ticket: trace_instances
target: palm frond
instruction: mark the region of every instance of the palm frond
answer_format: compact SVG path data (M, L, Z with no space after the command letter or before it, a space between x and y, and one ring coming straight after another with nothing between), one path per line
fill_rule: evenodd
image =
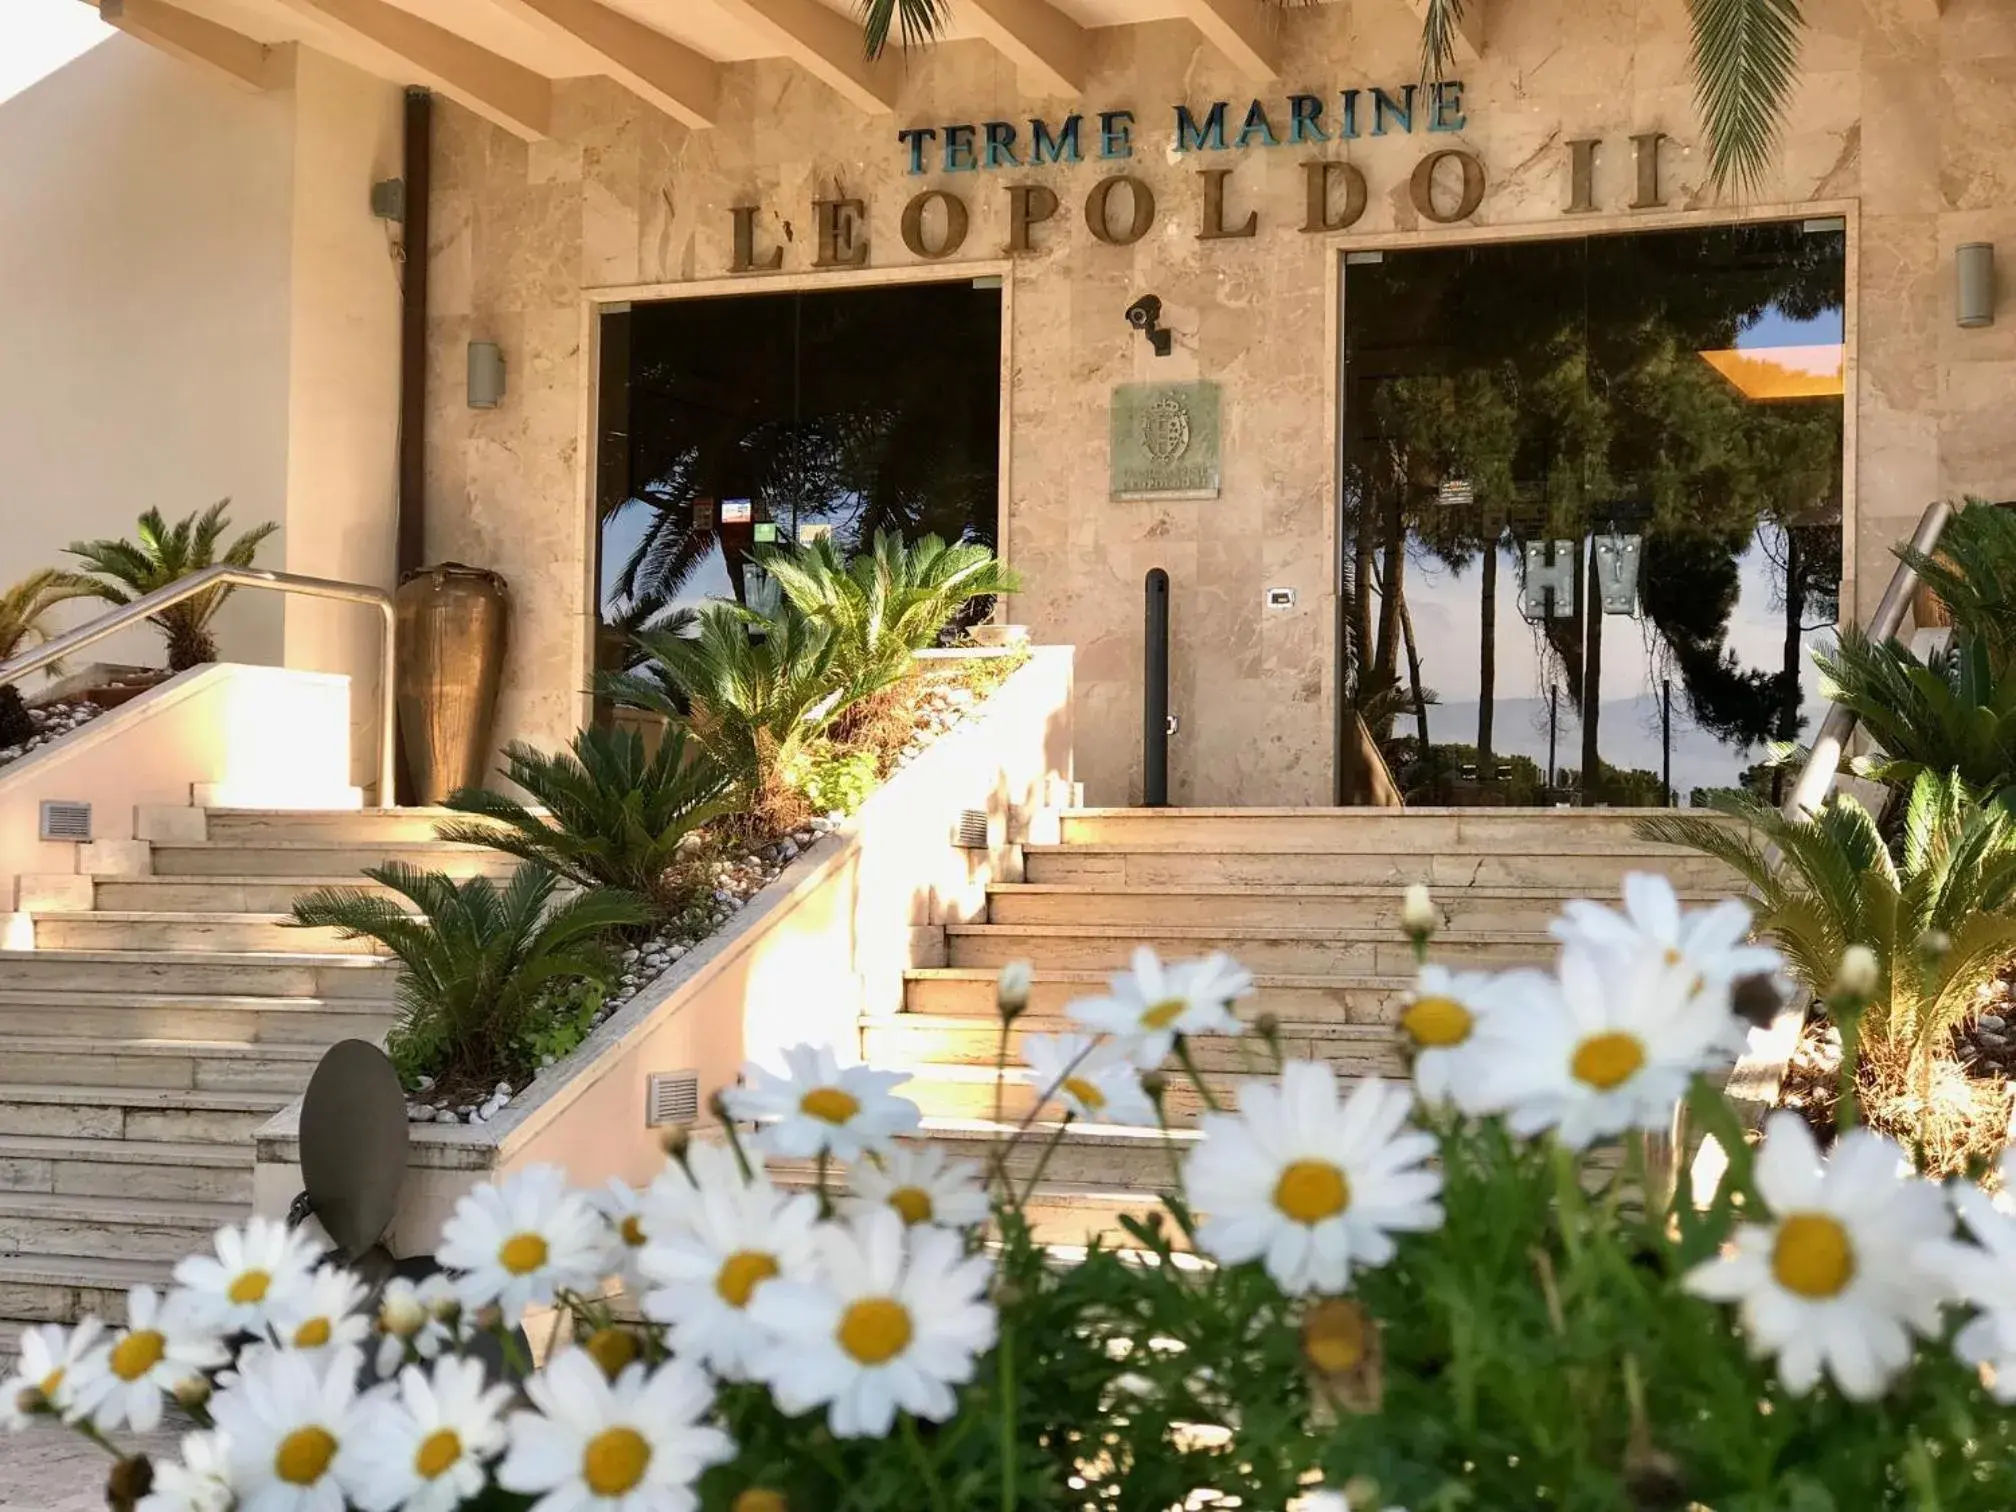
M1688 0L1696 94L1707 139L1710 176L1715 185L1752 189L1761 184L1779 136L1794 83L1803 21L1800 0Z
M946 29L951 9L949 0L860 0L867 54L877 58L885 51L892 29L899 34L905 47L921 46L937 39Z
M1426 0L1422 10L1423 29L1422 44L1422 75L1424 79L1438 81L1444 78L1456 60L1456 40L1460 33L1465 7L1465 0Z

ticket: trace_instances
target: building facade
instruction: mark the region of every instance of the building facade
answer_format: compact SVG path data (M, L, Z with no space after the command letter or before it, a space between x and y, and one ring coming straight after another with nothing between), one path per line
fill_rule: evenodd
M1729 784L1818 711L1809 654L1835 616L1866 613L1889 576L1889 549L1939 496L2015 494L2016 311L1963 328L1955 267L1963 245L2016 246L2007 144L2016 133L2016 14L1995 0L1852 0L1810 5L1797 87L1771 168L1738 192L1708 185L1681 0L1494 0L1446 80L1422 80L1418 15L1400 0L1288 7L1262 32L1059 0L1074 46L1067 70L974 35L906 55L871 100L793 57L728 57L707 128L683 123L637 86L526 42L512 68L555 57L539 130L441 99L433 130L426 406L427 556L494 568L510 581L515 611L499 736L556 744L590 714L593 672L609 658L613 560L640 543L609 523L640 497L672 520L670 602L710 581L702 557L754 541L881 519L869 486L921 446L910 405L956 412L968 528L994 540L1025 586L997 615L1078 650L1079 771L1097 804L1141 797L1145 574L1160 567L1171 584L1171 799L1193 805L1303 805L1356 796L1353 751L1368 734L1420 800L1646 802ZM983 311L903 305L852 346L811 341L826 296L939 287L978 292ZM875 466L851 470L861 421L807 423L805 394L888 384L906 366L926 377L875 401ZM371 487L327 504L316 529L383 533L396 503L388 453ZM727 406L743 418L638 455L652 393L701 415ZM790 369L793 415L772 426L720 374ZM795 299L790 354L762 360L768 326L720 301ZM471 343L501 350L505 392L490 408L469 404ZM948 345L993 365L996 414L937 362ZM912 522L960 517L937 481L916 484ZM259 45L343 48L323 36L271 30ZM621 13L676 34L679 22L638 4ZM370 63L385 88L401 77L381 46ZM211 19L258 33L243 5ZM757 355L710 368L697 350Z

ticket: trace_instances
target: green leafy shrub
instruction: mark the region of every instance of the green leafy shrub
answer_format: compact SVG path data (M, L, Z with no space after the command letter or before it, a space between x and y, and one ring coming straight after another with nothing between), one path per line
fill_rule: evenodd
M433 1075L445 1090L490 1088L499 1078L523 1078L537 1063L525 1059L520 1039L537 1023L549 988L578 981L604 988L618 973L608 941L614 931L650 920L644 899L608 888L558 900L559 877L540 864L522 864L502 888L487 877L457 879L392 862L364 873L395 896L347 888L321 888L296 901L293 918L301 926L335 928L347 939L370 938L396 957L403 968L398 987L399 1021L388 1037L387 1050L404 1078Z
M479 788L458 790L446 806L486 822L447 822L436 827L441 839L490 847L543 866L583 888L615 888L644 897L660 920L673 916L690 903L699 885L680 856L682 845L704 825L727 811L730 778L679 725L668 729L655 755L649 755L641 732L593 727L579 732L566 753L549 754L517 741L506 747L504 776L531 796L544 813L506 795Z
M799 788L817 812L852 814L862 806L875 789L879 779L879 761L876 751L832 749L815 755L809 762Z
M591 1034L596 1016L606 1000L606 985L593 980L579 978L557 983L535 1004L512 1043L513 1057L521 1067L533 1069L571 1054Z
M280 528L270 521L251 528L218 552L229 526L228 499L170 525L158 510L151 509L139 517L136 541L109 539L74 543L65 550L85 563L90 595L121 606L215 565L252 566L258 547ZM169 670L178 671L217 660L217 646L208 626L233 590L219 586L172 606L151 618L167 641Z
M1996 673L1986 643L1962 636L1924 661L1897 641L1874 641L1857 627L1847 627L1833 652L1815 652L1822 694L1852 710L1879 753L1852 761L1855 772L1897 788L1909 787L1920 775L1955 773L1976 789L1997 794L2016 781L2016 676Z

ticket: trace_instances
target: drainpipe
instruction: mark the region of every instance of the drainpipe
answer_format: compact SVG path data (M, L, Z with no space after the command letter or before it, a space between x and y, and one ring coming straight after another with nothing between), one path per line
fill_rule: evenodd
M425 550L425 473L427 337L432 99L428 90L416 87L406 90L404 114L404 256L401 307L399 477L396 569L399 578L423 565Z

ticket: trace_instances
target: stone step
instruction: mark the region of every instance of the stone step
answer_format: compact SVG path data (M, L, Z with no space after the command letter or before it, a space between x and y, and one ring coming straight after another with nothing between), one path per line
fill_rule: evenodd
M1033 1073L1014 1065L1006 1068L998 1094L991 1047L980 1064L949 1064L936 1061L915 1063L875 1060L878 1069L910 1073L912 1078L897 1090L918 1105L928 1119L984 1119L994 1116L997 1105L1009 1120L1023 1118L1034 1104L1039 1089L1032 1085ZM1390 1029L1373 1026L1335 1026L1323 1040L1324 1056L1343 1078L1352 1079L1368 1075L1402 1079L1407 1072L1399 1041ZM1232 1059L1233 1070L1199 1066L1207 1087L1227 1108L1235 1104L1237 1084L1246 1076L1271 1075L1258 1053L1250 1071L1237 1067L1237 1041L1226 1041L1214 1059ZM1200 1093L1185 1073L1171 1065L1165 1104L1172 1124L1190 1124L1205 1105Z
M1650 853L1640 846L1574 853L1386 850L1249 852L1244 850L1073 844L1024 847L1027 881L1041 884L1158 887L1360 885L1397 888L1424 881L1441 893L1468 887L1528 886L1560 889L1561 896L1615 897L1627 872L1651 870L1669 878L1676 887L1702 889L1719 896L1740 893L1741 880L1712 858L1677 851Z
M118 912L286 915L300 897L323 888L351 888L377 896L396 897L389 889L358 874L317 877L103 877L95 880L94 895L96 909Z
M292 1099L285 1093L205 1090L184 1091L96 1085L44 1085L0 1083L0 1135L61 1136L104 1141L128 1140L205 1144L249 1142L253 1132Z
M1223 949L1256 974L1408 976L1415 969L1412 945L1395 931L1384 929L1261 928L1146 926L1118 931L1111 925L968 924L947 926L949 965L998 968L1013 961L1028 961L1039 971L1066 969L1118 970L1137 946L1148 945L1166 959L1192 957ZM1553 956L1554 944L1543 932L1479 932L1445 935L1436 941L1435 958L1448 965L1477 968L1543 964Z
M166 1201L249 1206L253 1199L252 1145L93 1139L56 1136L0 1136L0 1191L72 1196L133 1197Z
M1257 993L1240 1005L1247 1016L1270 1011L1283 1020L1359 1023L1390 1023L1396 1019L1414 978L1408 975L1307 976L1263 975L1256 977ZM906 974L905 1003L909 1012L985 1019L991 1023L997 1017L996 971L976 968L917 969ZM1105 993L1109 974L1096 970L1045 970L1034 975L1029 1006L1033 1014L1056 1016L1074 999Z
M436 839L436 824L472 818L437 807L308 810L210 809L205 813L206 835L210 842L263 843L280 841L359 842L368 844L426 842Z
M862 1059L877 1068L908 1066L924 1077L949 1066L993 1068L1000 1040L999 1023L985 1019L908 1012L865 1018L862 1022ZM1402 1074L1397 1028L1387 1025L1283 1019L1278 1030L1281 1054L1292 1059L1330 1059L1342 1074ZM1273 1067L1266 1045L1256 1037L1200 1035L1189 1041L1193 1056L1202 1072L1232 1075L1270 1073ZM1021 1067L1023 1044L1028 1036L1082 1032L1067 1016L1030 1012L1017 1019L1009 1035L1008 1068L1012 1073Z
M128 950L68 951L0 951L0 1000L11 994L68 992L251 996L282 998L331 998L386 1003L395 995L398 973L391 958L351 954L226 953Z
M217 1227L242 1220L244 1212L240 1205L147 1199L129 1196L81 1196L0 1191L0 1251L14 1255L101 1256L172 1263L208 1246Z
M1129 809L1066 810L1061 816L1061 840L1066 844L1179 846L1207 850L1238 850L1261 856L1278 851L1355 852L1370 850L1427 854L1443 851L1568 853L1587 849L1602 852L1642 846L1647 856L1686 851L1638 842L1634 827L1643 818L1672 812L1664 809L1577 809L1569 810L1456 808L1391 809Z
M57 1027L76 1039L201 1041L208 1045L326 1046L348 1037L379 1041L397 1018L396 1008L390 1000L296 997L245 997L26 989L0 991L0 1045Z
M125 1321L126 1293L133 1285L148 1284L162 1290L172 1284L173 1260L85 1255L0 1254L0 1316L17 1325L45 1322L71 1323L88 1314L116 1324ZM0 1351L12 1352L14 1329L0 1324ZM200 1237L184 1253L207 1246Z
M1005 884L989 888L989 919L996 924L1102 924L1125 929L1171 926L1262 928L1276 926L1399 930L1403 898L1401 889L1375 886L1206 886L1120 887L1105 885ZM1436 899L1448 935L1540 931L1560 915L1564 892L1547 888L1480 887L1440 893ZM1713 902L1712 894L1682 896L1693 903Z
M48 913L35 916L35 939L40 950L111 951L172 951L240 953L371 955L383 948L366 938L343 939L335 929L298 927L285 913L214 914L171 912Z
M249 1045L164 1039L124 1040L12 1035L0 1040L7 1075L20 1083L62 1085L78 1084L177 1091L225 1091L295 1095L304 1090L323 1050L317 1045ZM69 1028L66 1018L54 1018L46 1027Z
M338 840L291 840L250 843L239 842L157 843L152 850L153 873L158 876L289 877L314 876L348 877L392 860L459 877L479 875L508 876L517 864L512 858L486 848L420 840L372 843Z

